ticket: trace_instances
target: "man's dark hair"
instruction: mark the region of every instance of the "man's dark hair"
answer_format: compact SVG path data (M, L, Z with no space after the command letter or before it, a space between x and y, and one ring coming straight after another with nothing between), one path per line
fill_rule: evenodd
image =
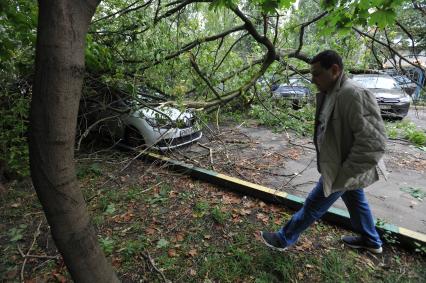
M342 70L343 68L343 64L341 56L336 52L332 50L326 50L319 53L311 59L310 64L314 64L315 63L320 62L321 67L325 69L329 69L333 64L337 64Z

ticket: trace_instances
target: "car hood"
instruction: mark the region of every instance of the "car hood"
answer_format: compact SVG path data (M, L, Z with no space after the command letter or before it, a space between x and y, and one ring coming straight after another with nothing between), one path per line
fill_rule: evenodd
M377 98L399 98L405 94L406 93L402 90L396 89L369 89L376 97Z
M155 119L159 115L163 114L168 117L172 120L174 121L191 119L193 116L190 112L186 111L183 112L178 109L173 107L163 106L159 106L154 108L155 110L148 108L142 108L134 112L135 116L143 117L147 118L151 118Z
M281 86L272 92L277 93L281 93L298 94L307 94L309 93L309 89L305 88L306 87L296 86Z

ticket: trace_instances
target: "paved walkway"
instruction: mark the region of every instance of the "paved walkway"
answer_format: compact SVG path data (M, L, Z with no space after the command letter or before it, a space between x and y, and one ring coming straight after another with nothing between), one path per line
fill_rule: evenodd
M402 141L389 141L385 158L385 162L390 173L389 181L381 180L365 189L375 217L386 222L426 234L426 198L422 200L416 198L407 191L411 189L419 189L426 194L426 152L422 151L416 147ZM273 171L278 174L288 174L297 173L299 174L288 183L289 178L277 176L271 176L265 175L262 181L263 185L282 190L305 198L319 177L316 167L315 153L310 138L300 139L287 143L287 138L285 134L277 134L268 129L261 127L243 127L238 129L257 142L257 151L252 149L246 154L251 155L267 151L272 152L284 152L291 148L299 151L299 158L294 160L290 159ZM415 111L411 111L407 117L426 131L426 108ZM335 203L335 207L345 209L344 202L340 200ZM293 144L307 144L303 148Z

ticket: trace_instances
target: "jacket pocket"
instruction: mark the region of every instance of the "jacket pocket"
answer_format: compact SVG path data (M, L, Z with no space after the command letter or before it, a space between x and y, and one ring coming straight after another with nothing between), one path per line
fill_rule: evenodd
M340 168L338 172L334 182L333 183L333 188L336 189L341 190L351 188L357 183L357 181L355 177L349 175L344 168Z

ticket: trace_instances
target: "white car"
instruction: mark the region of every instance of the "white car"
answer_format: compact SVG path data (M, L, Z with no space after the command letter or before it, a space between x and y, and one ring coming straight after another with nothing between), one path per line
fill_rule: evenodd
M137 146L142 144L162 151L175 148L181 146L197 141L202 137L202 132L195 118L194 114L190 111L181 111L176 108L166 106L162 107L160 106L151 109L144 107L128 114L122 115L121 119L125 125L123 136L125 143L131 146Z
M193 112L189 110L183 111L173 107L167 106L159 106L153 107L140 104L132 100L128 101L120 99L114 101L105 106L105 102L100 102L94 99L80 102L79 128L80 133L85 132L83 136L87 135L86 131L96 132L101 136L117 141L122 140L128 145L134 147L142 145L162 151L168 150L194 142L198 140L202 137L202 133L201 128L197 122Z

